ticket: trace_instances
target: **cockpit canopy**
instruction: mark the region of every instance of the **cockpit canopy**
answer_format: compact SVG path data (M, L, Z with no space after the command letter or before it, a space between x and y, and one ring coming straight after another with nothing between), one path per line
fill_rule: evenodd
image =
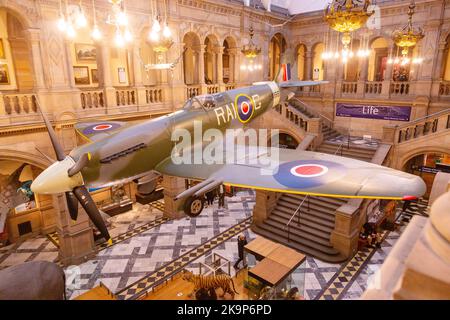
M183 107L183 109L189 110L192 109L198 109L202 108L206 110L214 108L219 105L225 104L226 102L225 95L224 97L223 93L219 93L217 94L212 94L214 95L209 94L197 96L191 98L187 101Z

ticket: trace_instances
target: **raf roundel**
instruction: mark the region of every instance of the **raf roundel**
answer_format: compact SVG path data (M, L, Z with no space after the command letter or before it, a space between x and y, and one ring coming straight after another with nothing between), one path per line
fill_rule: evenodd
M111 122L104 122L102 123L97 123L91 124L84 128L82 133L86 135L90 135L99 133L104 132L106 132L117 129L122 126L121 125L117 123Z
M252 98L247 95L243 94L241 94L236 97L235 102L236 111L240 122L244 123L248 122L251 118L253 114L255 109L254 104Z
M294 161L291 161L284 163L279 166L278 171L274 176L275 180L282 185L294 189L305 189L318 187L337 180L343 178L347 172L347 168L341 164L332 161L318 160L298 160Z

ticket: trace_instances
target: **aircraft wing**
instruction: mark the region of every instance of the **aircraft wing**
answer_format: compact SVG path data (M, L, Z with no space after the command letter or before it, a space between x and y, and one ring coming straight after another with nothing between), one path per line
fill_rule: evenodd
M281 88L300 87L309 86L313 86L317 85L326 84L330 82L328 81L300 81L290 80L292 81L282 82L278 83L279 87Z
M75 128L80 135L88 141L94 141L110 135L124 127L127 123L126 122L112 121L95 121L91 122L82 122L75 124Z
M422 196L426 190L425 184L420 177L386 167L362 161L322 153L285 149L278 149L279 155L279 162L275 165L262 165L271 149L259 151L256 147L251 150L247 146L247 150L242 157L238 157L232 162L225 164L176 164L170 156L157 166L156 170L164 174L198 180L209 180L215 185L222 183L226 185L288 193L303 194L318 196L353 198L369 198L403 200Z

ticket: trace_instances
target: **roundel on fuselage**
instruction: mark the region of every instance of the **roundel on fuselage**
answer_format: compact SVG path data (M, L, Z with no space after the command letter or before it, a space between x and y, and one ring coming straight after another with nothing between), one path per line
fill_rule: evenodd
M252 98L249 96L245 94L240 94L236 96L235 101L235 106L237 115L240 122L244 123L248 122L251 118L255 110L255 104Z

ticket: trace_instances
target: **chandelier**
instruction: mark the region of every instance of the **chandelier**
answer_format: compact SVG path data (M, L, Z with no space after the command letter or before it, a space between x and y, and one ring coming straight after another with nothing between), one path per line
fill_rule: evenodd
M82 4L82 0L79 1L78 5L69 5L67 0L65 0L65 12L63 11L62 0L59 0L59 18L57 24L59 30L65 34L68 39L75 39L78 30L86 29L88 25L88 21L84 12ZM133 40L133 37L128 27L128 19L124 4L124 0L110 0L108 1L111 5L111 12L107 17L105 23L114 27L115 29L115 33L114 42L117 47L122 47ZM102 39L102 34L98 25L94 0L92 0L93 24L91 32L91 38L95 41Z
M253 41L254 31L253 27L250 27L249 32L250 30L250 38L249 43L248 45L244 45L241 51L244 55L247 58L252 60L258 56L261 52L261 48L256 46Z
M152 49L157 55L157 63L162 64L164 59L163 54L167 52L171 48L174 43L172 37L172 33L168 25L167 12L167 5L166 0L164 2L164 12L163 19L158 13L156 1L152 1L151 4L152 13L151 16L152 26L149 32L148 36L148 40L152 47Z
M364 0L364 6L359 6L357 0L334 0L326 7L324 18L331 28L336 31L343 34L341 39L344 49L348 49L351 39L351 33L363 27L370 16L374 13L373 11L369 12L367 7L371 4L369 0Z
M413 0L409 5L408 16L409 16L407 25L401 29L394 31L392 35L393 40L397 46L397 48L401 48L401 58L398 54L398 50L395 58L391 57L388 61L388 63L399 63L406 66L410 61L409 56L409 49L417 45L417 44L424 36L424 31L420 28L415 29L412 24L412 18L415 12L415 4ZM421 63L424 60L420 57L415 57L412 62L415 64Z

